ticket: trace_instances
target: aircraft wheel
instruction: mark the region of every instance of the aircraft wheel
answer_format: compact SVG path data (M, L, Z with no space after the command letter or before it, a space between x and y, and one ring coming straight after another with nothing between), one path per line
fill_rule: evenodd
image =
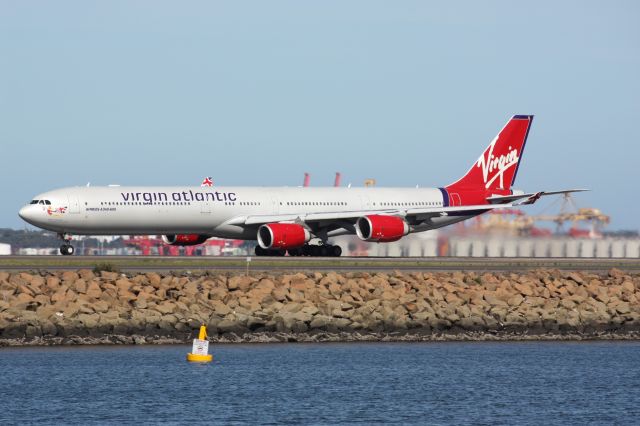
M66 256L71 255L73 254L75 250L73 246L71 245L65 244L61 246L59 250L60 250L61 255L65 255Z
M340 257L342 253L342 250L340 246L336 245L332 246L330 251L332 256L335 257Z
M303 249L299 247L297 248L289 249L288 252L289 256L291 256L295 257L303 255L302 250Z
M265 256L267 251L260 246L258 244L255 248L255 255L258 256Z

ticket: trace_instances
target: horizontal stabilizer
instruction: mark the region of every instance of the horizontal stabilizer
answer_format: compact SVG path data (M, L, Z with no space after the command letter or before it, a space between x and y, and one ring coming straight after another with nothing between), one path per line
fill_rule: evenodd
M514 202L520 200L525 200L517 205L525 205L534 203L543 196L553 195L566 194L577 192L590 191L587 189L569 189L571 190L551 191L543 191L535 193L530 193L514 195L500 196L492 196L487 198L487 201L492 204L502 204Z

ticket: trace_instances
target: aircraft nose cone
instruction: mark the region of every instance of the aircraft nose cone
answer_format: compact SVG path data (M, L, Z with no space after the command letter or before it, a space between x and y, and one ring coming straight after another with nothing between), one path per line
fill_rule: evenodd
M28 205L21 208L18 213L20 217L24 220L29 223L33 223L34 214L33 210L30 205Z

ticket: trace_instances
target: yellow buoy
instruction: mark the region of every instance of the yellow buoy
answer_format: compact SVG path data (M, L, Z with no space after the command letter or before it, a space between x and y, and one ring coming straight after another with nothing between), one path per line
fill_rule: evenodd
M187 361L191 362L206 363L213 361L213 356L208 353L208 345L209 343L207 339L206 327L203 323L200 328L198 338L193 340L192 352L187 354Z

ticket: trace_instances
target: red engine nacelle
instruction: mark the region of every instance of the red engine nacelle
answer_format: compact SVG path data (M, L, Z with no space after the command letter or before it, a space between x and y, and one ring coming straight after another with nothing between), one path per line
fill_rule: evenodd
M368 215L358 219L356 223L356 232L359 238L366 241L375 242L391 242L396 241L409 233L409 225L401 218L396 216L376 215Z
M264 249L286 249L300 247L310 240L311 236L309 231L302 226L297 224L275 223L262 225L258 230L257 237L259 245Z
M162 239L165 243L169 245L182 246L192 246L201 244L211 237L206 235L192 234L177 234L175 235L163 235Z

